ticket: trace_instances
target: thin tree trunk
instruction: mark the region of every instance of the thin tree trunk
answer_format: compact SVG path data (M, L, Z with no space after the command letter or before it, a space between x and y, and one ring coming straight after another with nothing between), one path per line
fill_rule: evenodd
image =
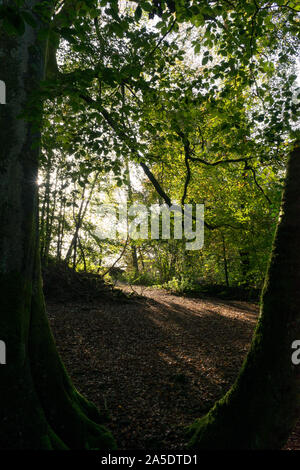
M53 225L55 215L56 207L57 192L58 176L58 172L56 172L55 183L54 187L53 196L52 196L50 191L49 198L53 197L53 201L52 208L49 208L48 220L48 228L46 234L46 240L44 254L44 265L46 266L48 263L49 255L50 251L50 247L52 239Z
M87 267L85 255L83 247L81 241L80 237L78 237L78 242L82 258L84 266L84 272L87 272ZM76 268L76 264L74 268L75 270Z
M241 262L242 280L244 284L247 284L248 281L247 276L249 271L250 263L249 252L245 250L241 250L239 251Z
M145 265L143 255L141 248L139 248L139 260L140 260L142 265L142 269L145 270Z
M82 194L81 201L81 202L79 210L77 217L75 217L75 198L74 196L73 205L73 216L75 224L75 231L73 236L68 250L65 259L65 263L69 263L70 258L75 245L75 253L76 251L76 242L81 224L82 220L82 215L81 215L83 211L84 203L85 187Z
M223 232L221 235L222 239L223 253L224 271L225 276L226 286L229 287L229 280L228 269L228 265L226 249L225 238L223 234Z
M82 199L79 211L77 218L74 217L75 221L75 231L66 256L65 261L68 263L72 253L72 250L74 250L73 259L73 268L75 263L76 266L76 257L77 245L77 241L79 234L80 229L90 203L97 180L98 180L99 172L97 172L93 181L88 198L85 205L84 204L84 198L85 188L82 197Z
M132 262L134 270L134 273L135 277L139 277L139 268L137 252L136 245L135 247L134 241L131 240L129 241L132 258ZM128 178L128 199L131 206L133 203L133 194L130 175L130 170L128 160L127 158L126 163L126 170Z
M41 247L41 258L43 266L45 262L45 255L47 239L49 229L50 205L50 192L51 184L50 180L51 176L51 158L48 152L48 158L46 170L45 189L44 197L43 202L42 216Z
M41 259L42 257L43 249L45 242L45 222L46 202L46 189L45 189L44 190L43 199L40 218L40 243ZM45 185L44 183L44 187L45 188Z
M64 228L65 216L65 211L66 199L63 193L62 188L60 191L60 206L58 218L58 224L57 243L56 256L59 261L61 260L61 254L63 239ZM64 186L64 180L62 180L61 188L65 187Z

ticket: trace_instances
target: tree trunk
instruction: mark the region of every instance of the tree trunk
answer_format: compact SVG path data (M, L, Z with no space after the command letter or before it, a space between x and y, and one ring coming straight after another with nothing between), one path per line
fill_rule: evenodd
M50 215L50 210L51 188L51 157L49 151L47 157L48 158L46 172L44 201L42 215L43 213L41 232L42 237L40 237L41 243L41 249L40 247L41 255L41 261L43 266L46 265L47 251L47 246L49 237Z
M37 40L37 31L27 26L23 37L9 37L0 32L0 46L3 68L0 73L7 86L7 105L1 105L0 128L1 145L0 150L0 291L1 304L0 329L1 340L5 342L7 352L6 365L0 365L1 386L0 391L0 449L61 449L110 448L115 446L111 436L101 424L101 416L95 407L84 399L74 388L58 355L46 315L41 280L38 235L37 178L39 151L36 145L40 137L33 124L19 117L32 90L36 90L44 70L44 54ZM32 8L40 1L28 0L27 7Z
M222 243L223 251L223 255L224 271L225 277L226 287L229 287L229 280L228 267L228 263L226 249L225 238L223 233L221 233Z
M293 352L292 343L300 338L300 175L300 146L296 146L290 157L282 208L282 216L277 229L272 256L262 295L261 310L250 350L236 381L227 394L212 408L208 414L193 424L190 429L192 436L189 446L199 449L280 449L286 441L299 415L300 407L300 366L293 365L291 358Z
M60 192L60 206L58 218L57 240L56 255L57 260L61 261L62 250L64 231L65 217L65 213L66 199L63 192L62 188L64 187L64 180L62 180Z
M44 253L44 259L42 259L42 265L47 267L49 260L50 248L53 237L53 227L55 216L56 208L57 192L58 176L58 172L56 172L55 182L54 186L54 190L49 193L49 200L51 197L52 201L52 208L50 204L49 211L49 213L47 217L49 217L49 220L47 221L46 240L45 248Z
M250 261L249 252L246 250L240 250L239 252L241 261L241 265L242 283L245 285L249 284L248 283L248 274L250 265Z
M135 242L131 240L129 241L132 258L132 264L135 278L139 278L139 266L138 262L137 249L134 243ZM126 159L126 171L128 179L128 200L131 206L133 205L133 194L131 182L130 171L128 159Z

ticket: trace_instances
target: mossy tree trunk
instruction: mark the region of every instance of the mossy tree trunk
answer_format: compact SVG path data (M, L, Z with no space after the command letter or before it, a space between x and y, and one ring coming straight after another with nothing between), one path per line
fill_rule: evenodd
M37 173L39 156L39 133L33 123L19 117L32 91L43 77L44 55L41 46L37 40L37 30L27 27L23 37L10 37L0 32L1 79L5 81L7 89L7 104L0 107L0 299L0 339L6 343L6 365L0 365L0 449L60 449L115 448L114 440L101 423L101 416L97 409L77 392L70 380L58 355L45 312L39 257ZM27 6L33 8L39 1L27 0Z
M199 449L280 449L286 441L300 413L300 366L293 365L291 358L293 352L292 341L300 339L300 150L298 144L290 155L285 190L283 197L282 211L274 242L273 251L262 295L260 314L250 350L236 381L227 394L202 418L196 421L190 428L192 435L190 446Z

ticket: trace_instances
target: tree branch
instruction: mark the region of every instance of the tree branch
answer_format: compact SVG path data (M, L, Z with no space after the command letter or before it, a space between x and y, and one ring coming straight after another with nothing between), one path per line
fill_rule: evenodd
M127 136L124 130L120 129L118 125L110 115L108 111L99 103L90 97L86 95L80 94L80 97L95 108L100 112L107 122L116 133L118 137L122 139L125 144L126 144L133 155L139 160L141 159L136 150L137 145L136 141ZM141 166L144 172L158 193L170 208L172 204L170 197L166 194L153 174L149 168L144 162L140 162L140 166ZM231 224L212 225L205 221L204 220L204 225L210 230L217 229L223 227L228 227L236 229L242 228L229 225ZM191 217L195 220L194 216Z
M256 178L256 173L255 169L249 166L248 168L250 169L253 175L254 181L257 187L262 193L270 205L272 204L272 202L263 189L259 184Z
M216 166L222 164L232 163L241 162L246 162L255 157L250 157L233 159L219 160L215 162L207 162L207 161L197 157L193 157L191 156L190 155L189 160L194 161L199 161L199 162L209 166Z

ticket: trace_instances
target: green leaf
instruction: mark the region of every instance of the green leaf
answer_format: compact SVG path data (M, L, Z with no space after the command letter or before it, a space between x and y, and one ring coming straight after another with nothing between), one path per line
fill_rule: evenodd
M37 25L37 23L34 17L29 12L25 11L24 11L20 13L25 22L33 28L35 28Z
M25 24L21 15L19 11L18 12L15 8L8 6L1 6L0 9L0 21L2 18L3 22L3 26L4 28L8 33L9 34L14 34L23 35L25 31Z
M141 2L141 5L142 9L148 12L151 12L153 8L151 4L152 3L147 2L143 2L145 1Z
M142 10L140 6L139 4L135 11L135 17L136 21L139 21L141 18L142 14Z
M200 52L201 48L201 46L199 42L198 45L197 43L194 49L195 54L198 54Z

